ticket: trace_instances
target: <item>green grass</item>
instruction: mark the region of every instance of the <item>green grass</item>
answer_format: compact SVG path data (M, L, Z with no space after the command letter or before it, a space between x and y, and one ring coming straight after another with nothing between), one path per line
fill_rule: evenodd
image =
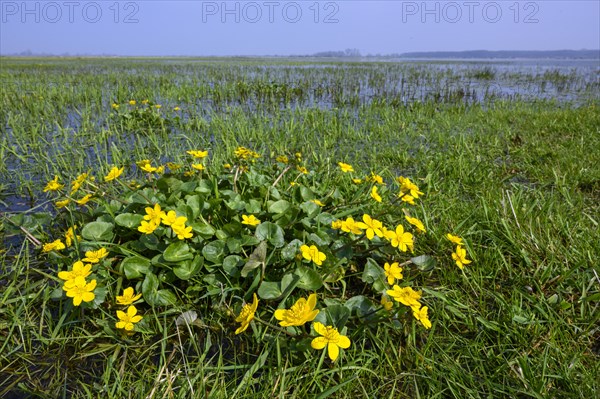
M42 242L51 233L46 220L15 212L2 215L2 231L8 251L0 253L0 397L202 398L361 398L490 398L592 398L600 391L600 271L597 265L600 250L600 104L594 99L575 104L552 101L497 100L475 103L449 96L450 100L418 101L403 106L387 84L399 70L414 82L435 82L448 73L420 65L397 66L353 64L344 69L333 63L322 70L283 63L278 70L263 70L258 60L236 65L226 61L172 65L155 60L3 61L1 79L15 84L2 88L0 114L3 122L0 138L0 201L9 194L30 195L34 204L43 206L46 198L39 191L54 174L72 178L90 168L97 176L107 172L111 164L129 165L142 158L177 162L188 148L209 148L216 164L239 143L268 154L302 150L317 180L342 159L366 175L372 170L389 179L400 174L414 178L425 193L425 208L415 210L429 228L422 245L439 255L437 269L422 278L433 327L427 331L412 324L396 331L384 325L363 334L333 366L317 352L289 355L284 337L270 333L260 337L261 347L249 336L234 336L234 323L218 324L208 304L197 310L205 327L174 327L179 310L154 310L162 334L135 336L128 341L112 340L95 321L84 323L78 312L63 313L61 302L50 297L49 276L56 273L28 240L9 248L15 228L6 218L27 226ZM116 118L109 104L144 99L163 104L162 121ZM461 272L453 263L444 243L432 239L450 231L465 236L473 262ZM376 94L370 99L353 93L366 75ZM585 77L571 77L584 98L594 83L583 84ZM503 75L489 66L464 72L470 76L495 72L494 80ZM175 105L183 108L180 119L172 110ZM311 95L329 103L318 107Z

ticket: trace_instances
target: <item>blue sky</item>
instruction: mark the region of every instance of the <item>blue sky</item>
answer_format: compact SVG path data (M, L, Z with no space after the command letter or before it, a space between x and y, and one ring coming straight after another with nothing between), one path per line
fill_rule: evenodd
M128 1L102 0L90 1L68 0L46 1L0 0L0 54L10 54L29 50L35 53L70 54L159 55L276 55L309 54L322 51L356 48L363 54L384 54L417 51L505 50L600 49L600 2L596 0L580 1L394 1L341 0L333 1L300 0L216 1L186 1L146 0Z

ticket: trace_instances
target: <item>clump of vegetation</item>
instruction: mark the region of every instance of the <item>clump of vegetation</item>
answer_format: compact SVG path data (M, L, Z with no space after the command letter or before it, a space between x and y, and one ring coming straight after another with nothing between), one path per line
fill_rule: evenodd
M164 115L162 104L156 104L151 102L147 99L143 99L139 103L135 100L130 100L122 104L115 102L111 104L113 124L117 125L121 131L140 134L148 134L154 131L164 131L168 132L179 119L180 107L175 107L171 110L168 109L169 115Z
M114 167L101 180L83 172L66 188L58 176L47 183L44 191L57 193L58 225L62 225L65 233L42 246L59 271L52 278L56 284L52 297L69 301L62 309L67 320L85 318L84 325L118 339L131 339L132 333L157 334L161 327L147 314L152 307L173 309L180 313L178 321L202 326L196 310L215 313L212 319L236 334L253 331L258 345L267 334L287 337L286 347L304 357L312 351L326 348L329 359L336 362L341 349L347 349L364 329L381 323L400 331L415 322L425 329L431 328L430 315L420 285L427 281L415 276L433 270L436 261L430 255L418 255L420 236L427 232L413 209L424 193L407 177L400 176L387 183L376 173L358 177L351 165L339 161L334 177L326 182L312 179L300 153L278 156L274 162L260 162L258 152L240 146L225 165L210 165L207 150L188 150L189 164L154 165L149 159L136 163L145 180L139 183L122 181L124 167ZM452 257L460 268L469 263L461 238L448 233L448 246L457 245Z
M493 68L489 67L485 67L483 68L477 69L471 72L470 76L476 79L485 80L492 80L497 77L496 76L496 72Z

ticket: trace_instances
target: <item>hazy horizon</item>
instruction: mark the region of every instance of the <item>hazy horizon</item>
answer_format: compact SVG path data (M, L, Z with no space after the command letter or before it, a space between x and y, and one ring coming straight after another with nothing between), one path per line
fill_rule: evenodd
M238 54L216 55L187 55L175 54L153 55L134 55L114 54L106 53L102 54L70 53L34 53L28 49L23 51L15 53L5 54L0 53L1 57L97 57L142 58L146 57L151 58L209 58L230 57L234 58L271 57L275 58L279 57L283 58L288 57L292 58L297 57L335 57L338 55L325 55L333 53L343 53L344 50L333 49L329 51L320 52L309 54L288 54L284 55L274 54L250 54L242 55ZM443 50L421 51L399 53L379 54L360 54L355 56L361 58L393 57L404 56L414 54L452 54L479 53L484 52L494 55L500 53L511 53L513 58L516 54L527 53L530 55L567 52L580 53L595 53L591 59L600 59L600 49L564 49L542 50L512 50L508 49L500 50L472 49L451 51ZM340 55L337 57L353 57L353 55ZM580 56L574 59L582 59Z

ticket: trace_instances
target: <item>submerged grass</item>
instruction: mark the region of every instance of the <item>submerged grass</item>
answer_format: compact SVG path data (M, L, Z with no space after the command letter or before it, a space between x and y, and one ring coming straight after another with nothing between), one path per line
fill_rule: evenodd
M215 62L176 65L154 61L6 61L0 70L2 80L11 82L1 91L0 197L11 209L0 216L7 250L0 252L0 397L206 398L360 398L470 397L569 398L595 397L600 389L600 280L597 262L600 254L600 105L594 97L579 103L509 98L474 101L437 90L438 97L406 100L399 88L403 78L417 85L462 73L418 65L400 66L353 64L306 65ZM415 208L430 233L421 238L437 254L443 245L431 238L451 231L466 237L473 263L460 272L448 254L426 280L432 328L427 333L409 324L400 332L382 327L346 350L345 357L332 365L316 352L287 356L286 339L266 334L259 349L252 338L233 335L233 323L216 327L208 305L198 311L204 327L172 326L181 309L158 311L153 316L164 328L158 336L137 335L132 340L116 340L76 312L64 312L52 296L51 270L29 240L8 241L20 224L42 240L48 232L48 219L16 208L13 194L44 209L43 183L57 174L72 178L84 170L103 176L113 163L126 166L144 158L166 161L182 160L188 148L207 148L216 164L240 144L269 155L302 150L315 179L327 179L328 169L345 160L367 175L366 164L389 179L401 174L415 178L425 193L429 213ZM129 99L163 105L156 118L134 115ZM557 80L591 88L582 76L558 73L539 76L546 86ZM464 77L499 80L505 73L486 66L464 71ZM119 113L111 108L113 101L120 104Z

